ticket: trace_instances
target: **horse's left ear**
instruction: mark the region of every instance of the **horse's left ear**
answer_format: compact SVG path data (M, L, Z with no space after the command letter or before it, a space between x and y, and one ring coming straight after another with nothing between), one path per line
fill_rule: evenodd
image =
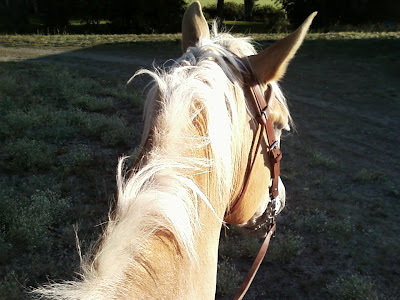
M186 10L183 17L182 22L182 49L184 53L186 52L188 47L195 46L201 38L209 38L210 36L209 28L207 22L204 17L201 7L200 3L197 1L191 4Z
M254 72L262 84L265 84L271 81L277 81L281 79L285 73L289 62L294 56L296 52L302 43L307 32L317 12L315 12L310 15L298 29L288 36L281 40L273 44L258 54L248 57L250 63Z

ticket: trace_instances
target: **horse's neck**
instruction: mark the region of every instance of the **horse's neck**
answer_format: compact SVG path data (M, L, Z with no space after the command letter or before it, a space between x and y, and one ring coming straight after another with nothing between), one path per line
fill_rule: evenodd
M131 284L133 289L132 294L140 298L140 295L145 295L145 298L158 299L214 299L215 295L218 251L218 245L220 225L209 226L205 223L202 229L202 234L197 236L195 242L196 251L198 256L197 261L192 261L184 251L178 246L174 239L169 233L160 231L155 234L147 245L142 254L143 260L141 263L142 267L139 273L137 269L132 269L127 272L127 280L138 278L133 282L127 282L128 285Z
M215 295L218 254L219 235L227 204L228 199L219 199L220 191L217 183L215 171L211 169L200 172L194 169L193 174L185 174L188 178L192 178L194 182L205 195L209 201L208 205L200 199L192 201L198 201L197 211L199 219L199 228L195 230L194 239L194 251L197 255L195 260L179 247L179 244L170 233L161 230L154 233L147 243L143 252L140 270L136 268L129 270L126 278L133 279L132 293L139 298L141 293L155 299L214 299ZM207 147L202 148L188 147L187 152L181 153L183 157L196 157L206 158L210 157L211 150ZM207 134L206 123L207 118L201 112L193 122L200 138ZM162 143L150 133L148 137L142 141L143 153L151 153L155 144ZM151 164L151 155L143 158L141 165ZM170 141L163 136L163 142ZM181 148L176 150L180 152Z
M126 271L124 290L128 290L129 298L132 294L139 299L142 297L156 299L214 299L215 294L218 254L218 249L220 230L224 212L220 208L213 212L203 201L199 200L198 205L199 224L199 229L195 231L194 248L196 254L196 258L191 258L179 244L171 233L164 230L159 230L154 233L145 244L143 249L140 254L139 261ZM195 181L201 188L209 183L209 174L205 173L200 175L195 175ZM216 199L217 203L221 199ZM209 197L209 201L213 200ZM218 217L214 214L217 213Z

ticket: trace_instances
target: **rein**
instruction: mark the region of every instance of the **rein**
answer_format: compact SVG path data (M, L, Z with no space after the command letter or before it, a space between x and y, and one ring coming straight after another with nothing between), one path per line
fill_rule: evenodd
M240 205L245 195L249 184L249 180L256 158L256 154L261 146L264 132L266 133L267 137L268 154L271 166L271 175L272 183L269 188L269 192L271 200L268 204L267 208L263 215L266 220L264 223L248 230L257 230L266 226L268 233L259 251L253 264L240 288L234 298L235 300L239 300L243 298L251 284L266 254L269 244L271 238L274 234L276 230L276 226L275 219L281 205L278 188L280 171L280 162L282 155L279 144L275 137L274 128L270 117L271 109L269 105L271 101L275 96L271 85L268 84L265 94L263 93L259 83L248 62L234 55L233 56L241 71L245 85L249 89L252 101L256 109L257 113L256 120L259 126L258 132L253 139L252 147L256 147L255 151L251 150L249 157L249 161L246 172L244 181L241 192L235 201L228 215L235 211ZM253 157L250 156L254 153Z

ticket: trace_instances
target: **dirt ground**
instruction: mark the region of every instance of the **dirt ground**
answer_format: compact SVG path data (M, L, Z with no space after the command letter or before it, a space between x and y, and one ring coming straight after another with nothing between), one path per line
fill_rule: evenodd
M277 237L272 240L272 254L281 251L274 244L282 246L285 238L298 237L300 250L292 251L287 259L273 260L266 259L245 299L400 299L400 291L398 285L400 281L400 175L400 41L395 39L376 40L318 40L306 41L291 65L281 85L288 99L297 130L286 135L282 142L283 154L283 179L287 188L287 206L279 220ZM126 82L139 67L150 67L155 59L150 56L138 57L135 53L95 50L69 51L20 48L0 48L7 56L0 57L0 61L25 59L62 64L121 82ZM362 283L349 286L349 290L360 288L359 296L352 298L337 290L345 287L352 275L357 275ZM232 264L243 277L252 262L250 258L238 258ZM145 80L139 79L134 83L138 88L143 87ZM228 294L217 299L230 299L232 295ZM361 298L365 290L370 292L368 296ZM361 287L367 283L371 285L371 289ZM160 64L165 58L159 58L155 61Z

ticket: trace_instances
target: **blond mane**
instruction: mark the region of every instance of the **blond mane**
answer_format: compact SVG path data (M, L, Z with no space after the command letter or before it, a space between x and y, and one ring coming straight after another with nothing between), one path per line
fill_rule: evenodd
M118 166L117 177L118 196L116 209L110 218L98 249L91 259L85 259L81 266L82 270L81 278L76 281L52 284L36 291L50 298L65 299L112 299L123 296L125 292L119 283L123 280L126 270L142 263L141 251L152 234L159 230L164 230L172 234L180 248L196 263L197 259L193 244L196 233L202 226L198 219L197 209L199 201L205 202L212 213L215 208L211 204L210 198L226 199L230 198L237 180L234 175L239 167L240 159L249 153L243 153L243 144L250 145L251 141L242 134L248 112L236 61L232 58L232 52L241 58L256 53L248 38L236 38L226 33L217 33L214 25L214 33L212 39L201 39L196 47L192 47L170 67L153 71L141 70L134 75L148 74L154 79L146 101L144 117L144 128L141 147L145 150L143 159L139 169L128 173L124 166L125 158L121 158ZM192 174L208 174L210 186L206 191L196 184ZM272 85L278 100L286 107L284 98L277 84ZM208 155L204 158L195 154L205 149ZM152 147L146 148L146 142L150 137Z

